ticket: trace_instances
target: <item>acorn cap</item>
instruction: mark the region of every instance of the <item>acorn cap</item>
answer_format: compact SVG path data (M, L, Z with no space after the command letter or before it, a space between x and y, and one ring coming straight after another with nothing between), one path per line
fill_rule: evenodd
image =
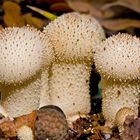
M45 106L39 109L37 113L37 119L35 125L35 136L37 139L38 140L44 140L48 138L48 139L55 140L66 140L68 137L68 125L66 119L66 118L63 112L59 107L51 105L47 105L49 106Z

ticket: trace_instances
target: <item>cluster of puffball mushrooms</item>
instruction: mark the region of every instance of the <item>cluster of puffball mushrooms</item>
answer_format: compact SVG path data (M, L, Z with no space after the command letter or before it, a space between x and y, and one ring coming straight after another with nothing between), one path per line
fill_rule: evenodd
M122 132L122 126L126 116L131 115L138 116L139 99L140 89L140 39L126 33L114 35L106 39L104 31L98 21L91 16L72 12L73 13L64 14L48 24L42 32L28 26L20 27L6 28L0 31L0 90L2 94L2 98L0 112L6 117L12 118L31 113L34 110L46 105L55 105L61 108L65 114L68 122L74 122L79 116L84 116L90 112L91 107L89 89L89 81L92 65L95 64L97 70L101 76L103 92L102 95L102 111L106 121L106 126L112 127L112 126L117 125ZM23 140L22 135L26 135L25 130L31 133L29 127L23 127L17 131L21 133L19 139Z

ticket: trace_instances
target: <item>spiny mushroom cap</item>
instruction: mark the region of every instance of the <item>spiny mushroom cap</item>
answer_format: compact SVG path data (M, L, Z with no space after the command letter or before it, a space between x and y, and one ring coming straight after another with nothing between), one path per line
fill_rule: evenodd
M40 70L43 65L48 64L51 62L52 58L52 50L48 44L47 39L45 39L43 33L31 27L25 26L25 27L18 28L20 27L15 27L11 28L11 27L3 29L0 33L0 64L1 68L0 69L0 83L10 84L13 83L19 83L26 80L27 79L34 75ZM45 58L48 57L47 59Z
M91 63L93 56L94 46L100 43L105 37L104 32L101 26L96 19L88 15L84 15L74 12L66 14L65 14L59 17L54 21L49 24L44 30L45 35L46 33L46 38L48 38L50 39L50 43L54 46L54 50L56 58L56 61L71 62L82 61Z
M94 53L95 64L97 69L101 75L102 76L115 79L121 80L125 80L140 79L140 39L137 38L137 37L129 35L130 34L120 34L120 33L111 37L110 37L104 41L98 46L96 48L95 55Z
M17 130L17 135L19 140L33 140L34 138L33 133L31 128L25 125L21 127Z
M125 107L132 108L130 109L134 110L135 114L138 114L139 98L140 91L139 84L137 83L130 84L128 83L122 83L118 84L113 84L104 88L103 91L102 108L105 119L109 122L114 123L116 114L121 108Z

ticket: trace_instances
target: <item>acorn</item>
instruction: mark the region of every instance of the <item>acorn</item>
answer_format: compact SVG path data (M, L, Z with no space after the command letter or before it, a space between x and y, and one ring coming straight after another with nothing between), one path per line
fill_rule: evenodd
M35 136L37 140L46 140L48 138L50 140L67 140L68 136L68 125L65 115L61 109L59 107L51 105L46 106L42 107L38 110L37 114L37 118L35 124Z

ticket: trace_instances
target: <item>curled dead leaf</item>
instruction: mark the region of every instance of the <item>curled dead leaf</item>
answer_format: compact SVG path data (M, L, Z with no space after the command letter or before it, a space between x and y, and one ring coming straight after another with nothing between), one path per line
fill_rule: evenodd
M92 4L88 2L77 0L79 1L66 0L66 1L71 9L72 9L77 12L86 13L87 13L98 19L101 19L113 17L115 14L115 12L113 10L109 9L103 11L98 7L100 6L96 6L94 2L94 4Z
M109 3L106 4L102 6L103 11L104 10L108 10L107 9L112 7L115 6L122 6L130 9L136 12L140 13L140 0L117 0L117 1Z
M13 121L9 119L4 118L5 120L1 123L0 124L0 129L3 133L5 138L15 137L17 134L17 129L24 125L26 125L33 129L34 131L34 126L36 119L36 113L37 115L36 111L33 111L32 113L18 117L13 120Z
M107 29L114 31L124 30L131 27L138 28L140 28L140 20L128 19L112 19L108 20L104 20L99 22L103 25L101 26L105 27Z

